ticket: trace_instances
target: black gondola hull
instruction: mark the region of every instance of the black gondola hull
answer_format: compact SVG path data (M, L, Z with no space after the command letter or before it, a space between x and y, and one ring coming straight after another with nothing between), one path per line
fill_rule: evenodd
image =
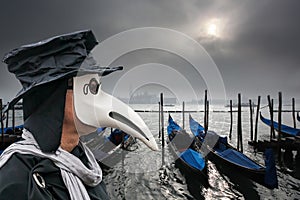
M229 161L230 160L225 159L219 155L213 150L208 154L208 159L212 161L214 163L222 170L227 171L229 168L235 176L238 175L244 176L250 178L250 179L263 185L265 185L264 181L266 170L265 172L265 168L257 169L253 169L245 167Z
M199 180L205 185L208 185L208 176L207 171L208 173L207 166L207 162L202 170L197 169L190 165L181 158L178 156L179 152L174 145L170 144L169 145L169 149L172 155L175 159L175 167L179 168L183 173L184 175L188 175L193 176Z

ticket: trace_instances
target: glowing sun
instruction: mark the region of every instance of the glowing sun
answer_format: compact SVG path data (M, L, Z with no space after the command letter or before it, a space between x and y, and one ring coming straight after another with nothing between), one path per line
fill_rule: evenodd
M207 29L207 33L210 37L211 36L217 37L217 28L216 24L212 24L214 23L210 24L209 24Z
M213 38L221 38L223 35L224 23L224 19L216 18L214 18L207 21L206 20L206 24L204 28L204 32L206 36L206 37Z

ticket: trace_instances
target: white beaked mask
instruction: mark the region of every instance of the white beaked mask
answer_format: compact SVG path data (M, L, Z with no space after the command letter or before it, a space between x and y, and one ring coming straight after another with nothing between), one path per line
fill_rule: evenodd
M88 126L95 127L95 128L102 127L106 127L117 128L139 139L148 146L151 150L158 150L158 148L154 138L152 134L147 126L140 116L131 108L127 105L116 98L108 94L101 90L101 84L99 80L100 78L98 74L88 74L83 76L75 77L73 79L74 110L77 118L80 122ZM85 132L80 131L79 133L80 135L89 134L89 131Z

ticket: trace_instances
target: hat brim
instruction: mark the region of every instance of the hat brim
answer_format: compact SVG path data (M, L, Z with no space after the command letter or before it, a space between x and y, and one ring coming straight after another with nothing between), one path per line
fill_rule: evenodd
M68 73L61 74L54 76L47 76L47 79L44 79L40 82L36 82L25 88L21 89L13 99L3 108L3 112L7 112L10 109L17 103L26 95L30 94L30 91L33 91L39 88L39 86L43 86L43 85L51 83L58 80L72 78L70 77L81 76L87 74L97 74L100 76L104 76L108 75L113 72L118 71L123 69L123 66L113 67L106 67L93 66L93 67L88 69L84 68L75 69L77 70L66 72Z

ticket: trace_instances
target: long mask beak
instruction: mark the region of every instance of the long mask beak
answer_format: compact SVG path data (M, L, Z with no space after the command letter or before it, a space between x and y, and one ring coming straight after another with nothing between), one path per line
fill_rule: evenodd
M131 108L116 98L108 94L101 90L101 85L99 81L99 76L96 74L90 74L82 76L73 78L73 84L74 106L75 114L77 118L83 124L97 128L98 127L108 127L117 128L139 139L148 146L151 150L158 150L158 148L154 138L149 129L145 123L139 115Z

